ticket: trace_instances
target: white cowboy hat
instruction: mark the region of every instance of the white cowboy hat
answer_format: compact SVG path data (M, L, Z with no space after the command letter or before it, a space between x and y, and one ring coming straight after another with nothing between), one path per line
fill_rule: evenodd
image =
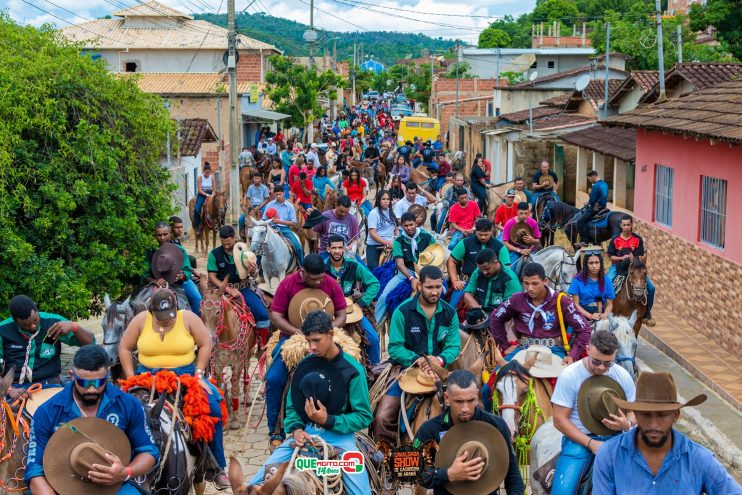
M530 368L529 373L536 378L551 378L558 377L562 371L567 367L562 363L562 359L558 356L553 354L549 347L538 345L532 345L520 351L512 358L521 364L525 364L527 360L536 354L536 363Z
M234 244L233 252L234 262L240 279L247 279L249 276L248 261L257 265L257 258L255 254L249 250L247 244L243 242L238 242Z

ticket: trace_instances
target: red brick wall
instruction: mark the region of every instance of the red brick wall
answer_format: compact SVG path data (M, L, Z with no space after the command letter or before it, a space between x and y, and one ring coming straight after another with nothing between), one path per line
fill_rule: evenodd
M562 48L569 47L591 47L591 40L588 38L582 38L582 36L569 36L553 37L545 36L541 37L535 35L532 39L532 47L535 48L562 47Z
M259 52L246 52L240 51L239 53L240 57L236 67L237 79L237 83L248 82L261 82L261 58Z
M463 116L486 116L488 101L492 101L494 88L498 85L496 79L460 79L458 87L459 91L459 108L458 115ZM431 96L429 102L429 114L439 119L441 123L442 132L445 136L449 126L449 118L455 114L455 103L447 103L438 107L438 103L445 102L452 102L456 100L456 79L439 79L434 81ZM507 86L507 79L500 79L500 86ZM470 101L461 101L481 96L482 100Z

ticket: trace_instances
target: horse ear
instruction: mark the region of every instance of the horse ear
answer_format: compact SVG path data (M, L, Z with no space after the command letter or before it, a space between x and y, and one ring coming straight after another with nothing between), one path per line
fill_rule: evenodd
M105 292L103 301L104 305L104 310L108 310L109 309L111 305L111 301L110 297L108 293L106 293Z
M240 495L246 492L242 483L244 479L243 470L241 464L235 458L231 456L228 469L228 476L232 490L235 495Z
M633 328L638 318L638 314L637 310L634 310L631 315L629 319L629 325Z
M159 419L164 406L165 401L167 397L167 394L163 393L158 399L157 401L150 411L150 417L154 420Z
M130 303L131 296L128 296L124 302L123 303L124 306L128 306Z
M609 324L609 330L612 331L619 325L611 313L610 312L607 316L607 317Z
M15 371L15 366L11 366L10 368L3 377L0 381L0 396L4 396L9 389L13 382Z

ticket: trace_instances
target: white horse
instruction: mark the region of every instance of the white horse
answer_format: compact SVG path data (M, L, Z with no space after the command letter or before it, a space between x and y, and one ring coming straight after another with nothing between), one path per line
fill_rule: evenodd
M637 318L637 311L634 311L630 317L608 315L608 319L597 322L595 326L595 330L607 330L615 335L619 343L619 347L615 361L616 364L621 366L628 371L634 381L636 378L636 366L635 359L637 344L637 339L634 333L633 328Z
M549 246L536 253L532 254L529 261L543 265L549 286L559 291L567 293L570 283L577 273L576 261L579 257L579 251L573 257L562 246Z
M358 254L359 257L365 258L366 249L367 225L365 215L360 207L354 204L352 204L349 210L349 214L355 217L359 226L359 232L358 236L359 242L350 249L351 254ZM355 252L355 247L357 244L357 252ZM349 242L353 242L352 238Z
M548 495L548 493L534 478L534 473L542 466L551 460L561 452L562 433L557 430L553 423L553 419L550 419L538 428L533 437L530 444L529 467L529 476L532 495Z
M272 287L272 278L275 277L280 281L285 277L286 273L295 271L298 267L298 258L290 252L289 248L284 240L272 227L272 220L261 220L254 222L251 234L251 250L257 255L262 256L261 263L264 279L270 290Z

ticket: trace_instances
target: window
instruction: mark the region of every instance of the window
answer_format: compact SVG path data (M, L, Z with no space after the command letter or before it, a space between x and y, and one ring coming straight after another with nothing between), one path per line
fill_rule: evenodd
M134 62L126 62L125 65L125 72L136 72L137 70L137 64Z
M547 68L553 69L554 67L555 69L555 61L551 60L547 62Z
M429 129L433 129L435 126L435 124L431 122L422 122L421 125L422 128Z
M406 122L406 127L412 128L416 128L420 127L420 123L418 122Z
M494 105L492 101L488 101L487 104L486 116L491 117L495 116L494 113Z
M713 246L719 248L724 248L725 238L726 205L727 191L727 181L720 179L705 176L701 176L701 207L700 240Z
M537 69L538 67L538 62L536 61L534 61L530 68L533 69Z
M654 221L668 227L672 227L672 200L674 176L674 169L666 166L657 165L655 173L655 202Z

